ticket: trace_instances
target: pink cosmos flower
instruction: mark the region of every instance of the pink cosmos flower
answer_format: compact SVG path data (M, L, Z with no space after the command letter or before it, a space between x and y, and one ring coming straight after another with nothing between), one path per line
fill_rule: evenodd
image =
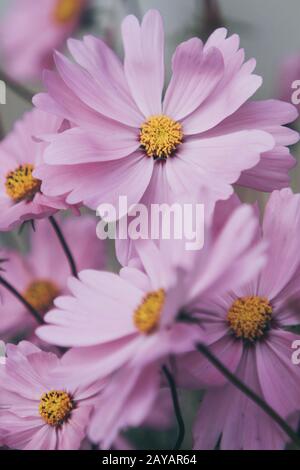
M289 326L299 324L300 316L297 312L300 293L300 259L298 243L298 235L300 227L300 194L293 195L289 188L272 193L267 206L261 231L256 236L268 243L267 263L250 282L238 286L232 283L226 295L215 292L213 297L203 305L199 312L199 319L204 331L203 336L213 352L226 366L259 395L285 419L300 408L299 388L300 384L300 369L292 363L292 342L300 336L286 330ZM194 431L194 445L196 449L213 449L220 438L221 449L282 449L288 438L261 409L230 384L216 388L212 386L224 384L224 379L200 354L193 352L178 360L182 383L191 387L210 386L201 405Z
M204 45L197 37L179 45L173 57L173 75L163 100L164 74L164 34L161 15L153 9L145 15L141 25L133 15L124 20L122 29L125 52L124 66L102 40L87 35L83 41L69 40L68 45L76 64L59 53L55 53L56 72L45 72L44 81L49 93L37 95L34 101L39 108L74 122L74 128L53 137L44 155L45 164L36 171L35 175L42 180L42 191L51 196L68 194L67 201L71 204L83 203L95 210L103 202L117 205L119 195L127 195L129 206L140 201L145 203L178 201L182 194L192 199L198 189L204 202L228 198L233 192L232 183L237 182L245 186L266 190L288 186L288 171L295 163L285 146L298 140L298 134L281 126L297 118L297 112L292 105L273 100L256 102L246 102L261 85L262 79L252 73L255 66L254 59L244 62L244 51L239 48L239 38L236 34L226 39L227 30L223 28L216 30Z
M279 73L279 94L280 98L288 102L292 102L292 97L296 90L294 86L293 88L293 83L297 81L300 82L300 53L294 54L288 57L282 62ZM299 92L297 92L297 97L299 101L300 96ZM298 110L300 109L299 103L297 106ZM297 88L299 91L299 85L298 83Z
M91 439L105 447L112 443L121 428L139 425L149 412L161 383L160 366L168 360L170 355L176 355L192 350L200 329L188 322L185 313L193 310L202 297L211 291L221 292L236 282L243 284L261 267L264 259L262 244L253 245L258 227L250 207L241 207L234 212L218 237L210 238L209 228L206 237L206 249L199 251L185 251L185 243L167 240L159 249L152 241L138 240L136 248L139 257L121 270L120 275L90 270L79 272L79 279L71 278L68 285L72 295L55 299L55 308L44 317L48 325L38 328L36 334L45 341L56 345L77 347L67 353L63 359L69 371L73 364L75 377L80 372L81 380L89 383L114 372L113 378L101 396L90 430Z
M60 361L55 354L44 352L29 342L21 342L18 346L7 345L6 350L7 356L5 365L0 366L0 429L4 434L4 444L10 448L28 450L77 450L86 435L86 431L94 404L96 395L103 387L101 381L88 387L81 384L79 375L77 386L69 383L66 371L63 380L56 379L56 371L60 366Z
M46 144L35 137L50 132L58 132L62 126L62 119L47 114L36 109L35 108L32 112L26 113L22 119L16 123L14 128L10 133L0 144L0 231L7 231L13 229L24 221L46 217L53 214L58 210L68 208L62 197L49 197L42 194L40 190L41 182L33 176L34 169L41 163L43 151L45 150Z
M22 255L18 252L6 250L1 253L1 257L9 260L2 265L5 270L4 277L19 290L27 300L31 304L43 315L52 307L54 298L67 292L67 280L70 275L70 268L65 258L60 244L48 221L37 221L31 237L31 249L28 254ZM101 268L105 266L104 244L96 238L96 221L91 217L87 215L76 218L61 219L63 233L71 250L74 254L76 263L79 269L90 268ZM31 332L36 324L28 312L16 298L2 288L1 292L0 317L0 338L7 340L22 334Z
M20 81L34 79L40 79L43 70L52 66L53 62L52 55L54 49L63 47L66 39L75 31L79 24L81 16L88 0L45 0L41 1L31 0L13 0L6 15L1 22L0 29L1 46L4 57L5 67L10 76Z

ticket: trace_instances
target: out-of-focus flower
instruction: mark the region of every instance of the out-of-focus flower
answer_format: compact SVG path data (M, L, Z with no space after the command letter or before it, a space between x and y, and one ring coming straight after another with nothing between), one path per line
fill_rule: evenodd
M300 384L300 369L292 363L292 344L299 336L286 330L288 326L299 324L300 274L300 259L298 243L298 235L300 228L300 194L293 195L289 188L272 193L266 209L262 229L257 235L258 239L262 238L268 244L267 263L250 282L241 287L232 284L226 295L220 295L217 291L204 307L205 314L199 308L199 320L204 332L203 336L214 354L233 372L282 416L287 418L300 408L299 388ZM287 437L262 410L231 384L208 390L200 408L194 431L195 449L213 449L220 437L220 449L279 449L284 447ZM224 383L224 378L198 353L192 353L179 360L178 366L181 373L182 384L192 387L212 386Z
M77 28L84 10L89 0L45 0L41 1L33 0L13 0L6 15L3 19L0 26L0 42L4 60L5 68L8 74L18 81L36 79L40 79L45 68L51 68L53 64L53 49L61 49L64 45L66 40Z
M279 91L278 89L280 99L283 99L284 101L291 102L297 106L298 110L300 110L300 102L299 104L300 96L300 53L289 56L282 63L279 72ZM296 101L293 98L295 95Z
M0 365L0 429L4 434L4 444L11 448L27 450L77 450L86 435L86 431L97 394L103 386L102 382L95 383L90 387L82 385L79 376L77 385L69 383L65 368L63 379L57 379L56 372L60 366L60 359L52 353L45 353L29 342L22 342L17 346L7 345L6 350L7 357L5 365Z
M59 210L69 208L62 197L49 197L42 194L40 190L41 182L33 176L33 171L42 162L42 156L47 144L38 139L39 136L50 133L56 133L62 128L62 119L49 115L34 108L32 112L26 113L22 119L16 123L13 129L8 135L0 144L0 231L6 231L11 230L25 221L47 217Z
M31 239L31 252L25 256L17 252L9 251L3 252L3 256L9 260L2 266L5 270L4 276L11 284L15 286L31 305L42 315L52 308L55 297L67 292L67 280L70 275L69 266L64 257L61 246L55 234L47 220L36 221L35 230ZM71 250L74 254L77 266L81 269L88 268L103 268L105 264L104 244L96 238L96 224L95 219L87 215L76 218L67 218L62 222L64 235ZM0 301L0 338L8 340L18 335L31 332L35 325L34 321L28 312L16 298L10 293L1 288Z
M168 387L162 387L159 391L153 404L150 409L146 418L139 424L141 428L149 430L156 430L160 432L170 430L174 424L174 413L172 400L170 391ZM113 443L111 447L114 450L135 450L131 442L120 433L116 438ZM102 426L101 419L97 419L98 426ZM101 398L96 407L101 406Z
M136 245L138 256L130 265L122 269L119 276L115 274L90 270L79 272L79 279L71 278L68 284L73 296L58 297L55 301L56 308L44 316L48 325L38 328L37 335L42 339L52 344L78 347L64 356L69 371L73 364L75 374L80 374L82 381L91 382L114 371L113 378L101 396L90 430L91 438L105 447L112 443L120 430L128 426L136 426L142 422L152 406L161 382L160 367L173 354L179 354L192 350L200 329L189 321L189 314L201 299L211 291L222 293L234 283L244 284L260 268L264 260L263 245L253 243L258 226L250 207L240 207L230 218L218 237L209 238L211 230L207 229L205 250L190 252L185 250L185 243L181 241L168 241L159 248L150 240L139 240Z
M44 78L48 93L37 95L34 101L39 108L69 120L76 126L54 137L44 155L45 164L34 173L42 180L42 188L45 194L55 196L66 194L68 203L84 203L94 210L103 202L117 204L119 194L128 196L128 205L141 201L147 204L154 202L176 202L183 194L191 200L200 189L200 200L205 202L228 198L233 192L231 184L239 180L240 184L266 190L288 185L288 169L294 164L285 145L298 141L298 134L281 126L297 118L297 111L292 105L276 101L246 102L261 85L262 79L252 73L255 66L254 59L244 62L244 51L239 48L239 38L236 34L226 39L227 31L223 28L216 30L204 45L200 39L194 38L179 45L173 57L173 76L162 101L164 82L164 34L161 15L152 9L144 16L141 26L133 15L124 20L122 29L125 52L124 67L115 55L101 40L87 35L83 41L69 40L67 45L77 63L73 63L61 54L55 53L56 72L46 72Z

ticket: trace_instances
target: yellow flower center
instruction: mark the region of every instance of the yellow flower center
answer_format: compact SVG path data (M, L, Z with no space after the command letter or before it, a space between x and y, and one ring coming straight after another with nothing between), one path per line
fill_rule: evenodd
M54 16L56 22L61 23L66 23L72 20L79 13L80 9L80 0L57 0L57 4L55 9Z
M68 393L64 391L51 390L51 391L44 393L41 397L39 405L39 414L48 425L53 426L58 426L62 424L67 420L74 406L72 399Z
M47 280L38 280L32 282L27 288L23 296L31 306L35 308L39 312L44 313L48 311L53 304L54 299L60 294L58 287L51 281Z
M152 333L155 330L159 323L162 311L165 301L165 293L163 289L158 290L153 292L148 293L143 300L141 304L134 313L134 323L137 328L141 333L148 334Z
M245 340L254 341L262 337L265 333L271 320L272 314L272 308L267 298L256 296L248 296L246 297L239 298L233 302L233 303L227 314L227 320L231 329L237 337Z
M145 150L148 157L159 158L168 158L181 142L182 144L183 136L182 128L181 124L164 115L151 116L141 127L140 134L140 141L141 145Z
M6 186L6 192L11 199L15 202L19 202L23 200L31 200L34 196L40 189L41 182L37 179L32 176L32 173L35 167L31 164L25 164L19 166L16 170L9 172L6 177L5 188Z

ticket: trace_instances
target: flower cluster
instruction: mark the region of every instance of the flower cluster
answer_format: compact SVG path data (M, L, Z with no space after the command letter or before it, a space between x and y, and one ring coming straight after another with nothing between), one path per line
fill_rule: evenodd
M193 445L195 449L282 449L294 438L300 407L300 369L292 363L293 344L298 337L300 289L300 256L298 246L300 227L300 196L290 189L289 171L296 163L288 147L298 141L298 133L285 125L297 119L297 111L292 104L277 100L250 100L263 81L254 73L255 59L245 61L238 35L228 36L224 27L213 32L205 43L195 37L177 46L172 62L172 76L165 92L164 33L161 14L151 9L140 22L132 15L123 20L124 64L101 39L86 35L82 41L70 39L67 44L74 61L55 51L55 69L43 72L46 91L33 97L35 108L24 116L0 145L0 229L4 233L31 221L36 231L30 231L30 249L24 252L4 247L1 253L0 339L5 342L0 353L0 445L14 449L53 450L79 449L91 445L104 449L131 447L122 434L128 429L147 425L159 429L173 426L172 400L178 387L205 393L194 420ZM126 196L130 204L169 204L191 201L205 205L204 247L190 252L182 239L125 239L115 241L119 269L108 269L107 246L96 237L96 219L90 212L105 202L116 206L119 196ZM68 35L85 1L56 1L55 20L66 25ZM234 184L270 193L265 210L241 202L234 192ZM52 41L59 24L52 25L48 35ZM55 216L61 210L69 210L69 216ZM16 56L14 70L24 65ZM23 60L31 71L33 66L24 55ZM34 58L41 60L42 50Z

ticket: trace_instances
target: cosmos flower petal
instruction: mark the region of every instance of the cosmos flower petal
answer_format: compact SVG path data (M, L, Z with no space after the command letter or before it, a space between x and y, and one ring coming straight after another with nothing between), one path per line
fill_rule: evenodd
M259 161L261 154L274 146L274 141L270 134L262 131L256 131L242 131L217 137L191 140L184 143L178 152L179 161L173 162L166 169L171 184L171 178L174 178L171 172L177 173L179 179L185 170L185 173L190 172L192 165L193 169L193 179L198 181L199 189L206 193L205 201L215 202L219 199L227 199L233 192L231 185L239 179L241 173L246 167L250 168L256 165Z
M275 299L292 279L295 272L298 270L300 261L298 256L297 235L299 231L300 217L300 198L299 194L293 194L289 187L279 191L274 191L270 197L266 209L263 224L263 230L264 236L269 245L268 254L268 262L263 271L259 284L259 292L271 299ZM278 252L285 252L284 258L278 256Z
M118 57L102 40L91 35L84 36L83 41L72 39L68 39L68 46L70 51L77 63L87 70L101 87L105 89L107 93L114 95L114 100L116 94L119 101L119 105L129 109L127 111L136 116L137 121L137 125L142 121L143 116L137 107L131 95L126 79L122 63Z
M105 92L105 88L103 89L93 80L91 78L88 72L77 64L73 63L63 55L57 52L55 54L55 62L58 72L65 83L75 95L79 97L89 108L107 117L131 126L136 127L140 124L139 118L130 107L126 106L122 103L121 107L117 98L117 94Z
M218 124L227 117L234 113L243 103L249 99L262 84L262 78L252 73L255 66L255 60L250 60L242 65L238 71L236 71L236 64L228 64L228 69L223 78L214 92L197 110L184 119L184 127L186 135L192 135L207 131Z
M136 369L125 367L120 370L111 384L105 391L94 415L90 426L89 435L93 442L101 442L102 448L109 448L116 437L120 429L141 424L147 416L156 398L159 374L155 363L145 368L141 373ZM115 395L117 389L119 398L115 402ZM101 421L101 426L98 425Z
M128 84L133 97L137 105L144 115L146 117L150 115L160 114L162 107L161 100L164 83L164 33L162 19L158 11L154 10L150 10L144 17L140 26L137 18L131 15L125 18L123 22L122 29L123 40L125 52L124 69Z
M285 331L275 331L270 331L270 334L266 341L257 344L256 351L257 368L259 379L263 394L266 400L281 416L288 417L297 410L299 409L299 394L297 393L300 377L300 372L298 367L292 363L291 358L292 351L291 346L294 340L298 339L298 335ZM281 399L284 395L285 399Z
M210 48L206 54L203 53L203 45L200 39L194 38L178 46L173 57L173 75L165 96L164 105L164 113L170 116L177 121L182 119L193 112L210 94L214 89L222 77L224 70L223 56L219 50L215 48Z
M58 73L47 70L46 69L43 74L43 80L47 89L47 93L39 93L33 97L33 102L36 107L47 112L68 120L83 127L90 127L99 128L99 125L109 125L110 123L94 110L90 108L78 98L65 83Z
M119 159L127 156L138 150L139 143L136 135L125 128L117 127L113 138L107 138L103 135L98 135L92 134L88 135L78 128L73 128L62 133L58 136L54 137L54 141L46 149L44 155L44 161L50 165L61 164L73 165L75 164L96 162Z
M276 189L280 189L288 187L291 182L291 178L288 172L295 167L296 161L287 148L282 146L277 146L271 151L262 153L259 163L252 168L248 170L243 171L237 183L242 186L266 192L271 192Z
M183 386L195 389L201 389L208 386L210 387L223 385L227 382L222 374L208 361L199 353L191 352L178 359L179 378L177 382L182 384ZM237 341L234 337L227 334L227 325L220 325L220 331L223 331L223 336L209 346L210 351L218 358L222 358L222 362L230 371L234 373L241 359L243 348L241 342ZM203 334L203 338L205 338L205 342L210 343L210 331L208 328Z

